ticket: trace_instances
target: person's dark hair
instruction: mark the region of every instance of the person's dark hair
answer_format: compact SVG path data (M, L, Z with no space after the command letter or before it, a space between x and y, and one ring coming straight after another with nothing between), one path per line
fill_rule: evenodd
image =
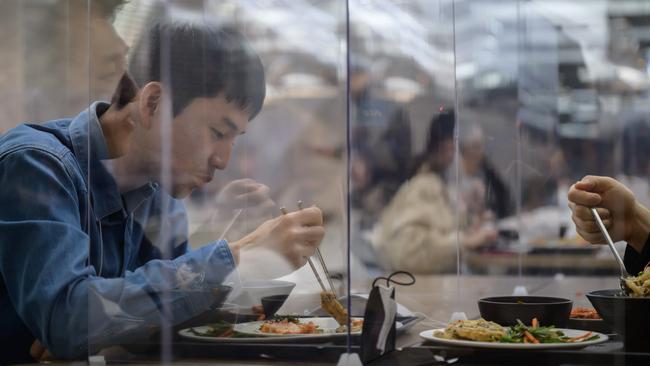
M441 142L449 139L453 139L455 127L455 114L454 110L446 110L438 114L434 115L430 123L427 140L424 151L413 160L410 172L409 177L415 176L422 165L427 159L430 154L435 152L440 148Z
M261 60L249 44L243 35L234 29L227 27L220 27L204 24L171 22L173 23L158 23L152 26L132 51L128 69L138 85L143 86L149 82L156 81L161 82L171 90L173 116L179 115L194 99L202 97L215 97L222 94L228 102L233 102L249 113L251 119L259 112L263 104L266 91L264 70Z
M452 110L446 110L433 117L429 127L429 132L425 150L428 154L438 149L441 141L453 138L455 127L455 112Z

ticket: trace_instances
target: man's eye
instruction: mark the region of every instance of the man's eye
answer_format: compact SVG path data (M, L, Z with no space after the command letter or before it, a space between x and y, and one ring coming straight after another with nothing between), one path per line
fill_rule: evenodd
M214 138L219 140L224 138L225 135L217 130L218 129L211 128L212 133Z

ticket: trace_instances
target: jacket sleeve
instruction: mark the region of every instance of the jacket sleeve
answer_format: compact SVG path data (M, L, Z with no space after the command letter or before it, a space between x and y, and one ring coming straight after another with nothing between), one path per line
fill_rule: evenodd
M405 270L418 273L431 273L451 271L456 265L455 257L456 253L457 232L453 213L446 198L442 181L436 176L432 174L419 174L403 185L382 214L378 225L375 230L373 242L380 256L381 260L391 268L397 270Z
M108 345L123 342L130 336L140 336L170 317L172 322L180 322L204 310L211 302L210 288L219 283L234 269L235 264L226 242L214 243L171 260L153 260L119 278L99 278L93 266L88 263L90 239L84 231L79 196L87 193L80 189L79 177L73 173L74 161L70 154L59 156L37 149L22 149L0 158L0 270L10 299L19 316L34 335L57 357L70 358L84 357Z

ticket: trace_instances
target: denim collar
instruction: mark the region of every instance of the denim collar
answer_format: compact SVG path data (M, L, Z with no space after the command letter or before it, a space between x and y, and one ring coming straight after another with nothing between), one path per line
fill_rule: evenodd
M121 199L116 182L101 161L109 158L107 145L99 121L99 116L108 109L109 104L101 102L94 102L90 107L73 119L69 126L70 136L75 155L85 176L91 195L92 204L98 219L102 219L116 212L123 210Z
M121 195L114 177L101 161L110 159L106 142L98 118L107 110L110 105L104 102L95 102L88 108L73 119L69 126L70 136L75 155L82 169L91 193L93 207L97 218L101 220L118 212L122 213L123 217L131 213L146 200L150 198L158 189L158 185L154 183L149 183Z

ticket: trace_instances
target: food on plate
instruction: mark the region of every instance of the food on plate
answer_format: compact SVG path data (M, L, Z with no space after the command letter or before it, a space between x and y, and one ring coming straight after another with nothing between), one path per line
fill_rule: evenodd
M598 320L602 319L595 309L593 308L580 307L576 307L571 310L570 318L581 319L589 319Z
M435 336L440 338L470 340L488 342L496 342L506 336L506 329L497 323L491 322L481 318L477 320L458 320L448 325L444 332L436 332Z
M335 293L328 291L323 291L320 293L321 301L321 307L336 320L339 325L344 326L347 324L347 320L348 316L347 310L341 305L336 296Z
M631 276L625 279L626 284L629 290L629 295L632 297L650 297L650 268L646 267L643 271L638 274L638 276Z
M557 329L553 326L541 326L535 317L530 326L524 325L519 319L516 325L509 327L503 327L496 323L487 321L481 318L477 320L459 320L452 323L447 326L444 331L438 331L434 332L434 336L440 338L462 340L468 340L486 342L513 343L530 343L534 344L547 343L572 343L583 342L598 339L599 337L591 332L587 332L577 337L567 337L561 330Z
M504 343L531 343L535 344L544 343L575 343L597 339L600 337L590 332L586 332L578 337L567 337L562 331L557 329L553 326L540 326L535 317L532 322L532 326L527 326L518 320L518 324L509 328L507 335L498 341Z
M200 332L193 328L190 328L190 332L196 335L203 336L216 337L227 338L232 337L236 337L237 333L233 331L233 325L227 322L219 321L219 322L207 325L207 330L204 332Z
M278 316L264 322L259 329L261 333L282 334L318 334L323 332L323 330L319 328L319 326L312 322L302 323L297 317L283 316Z
M352 319L351 322L351 329L352 327L351 333L360 332L362 331L363 323L363 319ZM342 325L336 329L336 333L343 333L347 332L347 325Z

